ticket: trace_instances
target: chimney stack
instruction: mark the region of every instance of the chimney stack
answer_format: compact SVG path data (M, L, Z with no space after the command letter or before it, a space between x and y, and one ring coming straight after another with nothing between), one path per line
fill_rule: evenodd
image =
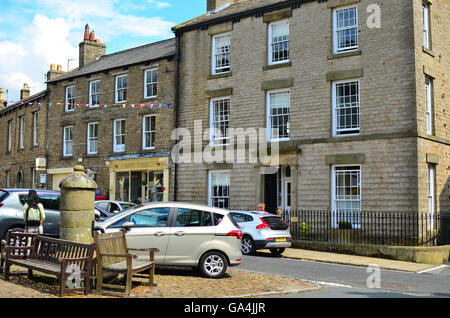
M20 100L23 100L30 97L30 91L29 87L27 83L24 83L23 88L20 92Z
M4 109L7 105L7 101L4 101L4 89L2 88L0 88L0 110Z
M246 1L244 0L207 0L207 11L209 12L221 7L228 3L230 4L234 4L236 3Z
M89 25L86 23L84 35L84 40L79 45L79 67L81 68L91 63L96 61L98 57L106 55L106 45L101 43L99 39L95 39L95 35L94 31L90 32Z
M49 72L47 72L47 81L49 81L53 80L62 75L66 73L62 70L62 65L58 64L56 67L55 64L52 64L51 63Z

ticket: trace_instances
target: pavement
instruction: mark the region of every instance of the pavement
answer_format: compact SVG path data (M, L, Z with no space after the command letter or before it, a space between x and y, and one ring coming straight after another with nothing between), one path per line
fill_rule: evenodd
M376 265L383 269L411 272L420 272L429 270L436 267L436 265L424 264L401 261L378 258L358 256L354 255L341 254L308 250L292 248L287 248L283 254L283 258L287 258L327 263L360 266L367 267L371 265ZM270 253L267 251L260 251L263 252Z

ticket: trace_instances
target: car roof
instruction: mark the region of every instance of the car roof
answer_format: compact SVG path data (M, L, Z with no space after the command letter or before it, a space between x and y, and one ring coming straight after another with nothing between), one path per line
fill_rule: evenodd
M210 212L216 212L222 214L228 214L229 210L209 206L195 203L183 202L172 202L168 201L170 202L163 202L145 203L141 205L138 205L139 209L141 207L166 207L185 208L199 210L206 210Z
M59 194L61 192L57 190L39 189L21 188L2 188L0 191L2 191L10 193L23 192L27 192L31 190L34 190L39 193L55 193Z
M135 203L131 202L122 201L112 200L96 200L95 203L106 202L111 202L123 204L131 204L136 205Z
M278 215L277 215L263 211L248 211L234 210L229 211L232 213L241 213L249 215L253 215L266 216L278 217Z

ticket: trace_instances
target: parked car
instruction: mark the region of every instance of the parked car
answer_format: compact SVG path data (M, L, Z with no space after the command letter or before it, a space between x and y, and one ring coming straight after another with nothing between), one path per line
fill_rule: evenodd
M95 221L102 221L109 217L113 215L113 213L109 212L106 211L101 208L96 206L95 209Z
M136 204L128 202L109 200L97 200L99 201L95 201L95 207L99 207L108 212L113 213L117 213L132 207L136 207Z
M158 248L160 252L155 254L156 265L185 266L198 268L203 275L210 278L218 278L224 275L228 266L237 266L242 262L241 243L242 234L237 224L229 214L229 211L200 205L184 203L169 203L149 203L129 209L114 215L101 222L95 222L94 229L106 233L114 232L122 230L126 231L127 244L129 248L141 249L146 248Z
M27 202L29 189L0 189L0 238L5 238L9 229L20 231L25 228L25 223L23 219L23 212L24 204ZM58 237L60 228L60 194L58 191L48 190L36 190L38 194L40 201L43 205L46 216L43 226L44 235L49 236Z
M238 224L243 234L241 250L244 255L254 254L258 249L269 249L272 254L277 255L281 255L285 250L285 248L290 247L292 243L292 238L289 225L280 217L266 212L238 211L231 211L230 214Z

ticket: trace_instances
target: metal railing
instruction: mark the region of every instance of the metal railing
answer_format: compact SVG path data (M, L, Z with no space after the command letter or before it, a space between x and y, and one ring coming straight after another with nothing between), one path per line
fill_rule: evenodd
M300 240L355 244L367 244L401 246L436 246L450 244L450 213L443 213L431 215L427 213L384 212L325 211L309 210L292 211L283 214L283 218L290 224L293 239Z

